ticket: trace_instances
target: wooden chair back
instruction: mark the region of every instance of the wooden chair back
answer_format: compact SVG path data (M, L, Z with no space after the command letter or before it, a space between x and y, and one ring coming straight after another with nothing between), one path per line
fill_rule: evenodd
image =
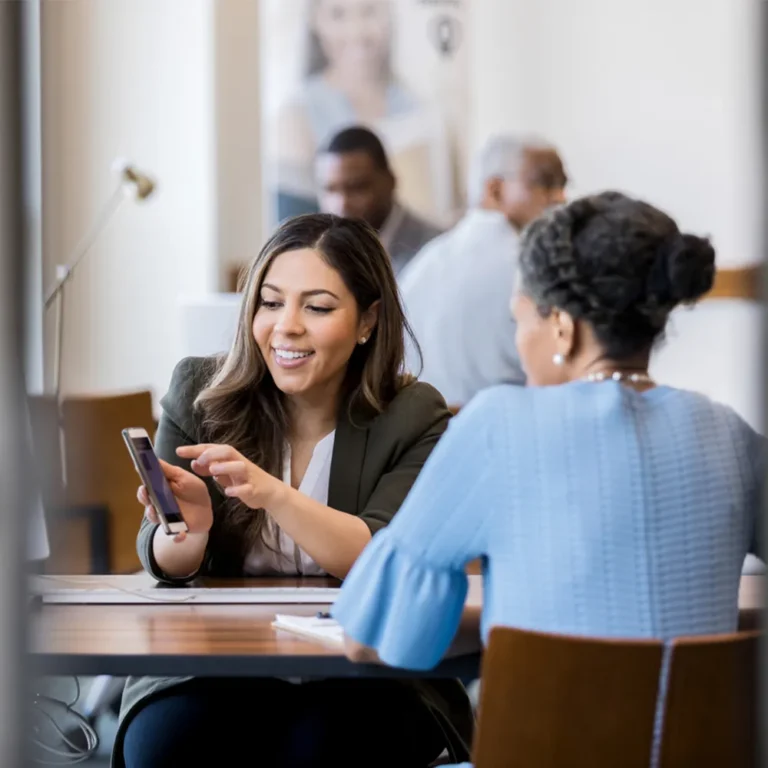
M151 392L144 391L129 394L67 397L62 404L67 486L67 503L72 506L106 505L108 520L108 571L112 573L131 573L140 569L135 543L143 512L136 499L136 491L139 481L122 439L121 430L127 427L144 427L152 436L154 428Z
M759 633L752 631L726 635L683 638L673 641L671 664L665 700L665 710L659 768L677 768L681 766L695 766L699 768L751 768L758 765L757 693Z
M663 646L659 641L605 640L551 635L508 628L493 628L484 657L478 727L472 760L476 768L603 768L647 768L650 759Z
M49 547L49 555L41 567L50 573L89 573L93 571L92 554L92 545L93 534L88 516L71 517L68 513L64 479L64 470L59 406L56 397L51 395L32 395L27 398L32 439L33 463L43 502Z
M553 635L506 628L493 628L484 658L478 727L473 753L475 768L567 768L588 765L592 768L615 766L645 768L652 762L660 768L722 768L752 768L758 765L757 689L759 632L753 631L725 635L678 638L665 647L661 641L610 640ZM654 727L658 720L659 732L654 736Z

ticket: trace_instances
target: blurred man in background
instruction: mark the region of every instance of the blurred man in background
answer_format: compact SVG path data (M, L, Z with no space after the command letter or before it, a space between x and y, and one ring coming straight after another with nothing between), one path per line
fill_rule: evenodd
M550 207L564 202L567 179L563 164L556 150L547 144L497 136L489 142L478 156L470 178L470 210L454 228L431 242L416 256L401 276L400 283L408 318L421 348L423 367L420 378L438 388L451 406L463 406L478 391L488 386L505 382L522 384L526 380L515 347L515 325L510 313L510 301L516 273L519 235L523 228ZM419 371L419 358L412 346L408 352L408 367L413 374Z
M396 199L396 181L382 143L374 133L364 127L351 127L335 135L319 154L316 163L316 173L320 208L322 212L353 218L362 218L376 230L389 255L396 275L424 245L438 235L441 230L403 207Z

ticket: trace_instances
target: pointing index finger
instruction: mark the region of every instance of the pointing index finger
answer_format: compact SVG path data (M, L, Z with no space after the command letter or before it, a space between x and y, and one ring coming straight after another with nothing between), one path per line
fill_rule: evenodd
M208 465L211 461L236 460L240 455L230 445L212 444L199 444L201 445L179 447L176 452L180 457L191 459L200 465Z
M179 446L176 450L176 453L179 457L189 459L196 459L207 449L212 446L210 444L200 444L196 445Z

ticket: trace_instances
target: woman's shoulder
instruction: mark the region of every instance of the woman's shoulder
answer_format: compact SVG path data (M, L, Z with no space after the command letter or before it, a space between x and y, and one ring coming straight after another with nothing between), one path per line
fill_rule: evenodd
M425 382L415 380L403 385L381 414L393 418L404 416L413 417L421 413L425 414L432 413L441 415L450 414L445 400L441 393L433 386Z
M723 450L730 446L740 454L750 451L750 445L758 445L766 442L733 407L713 399L704 393L660 384L641 393L614 382L606 382L596 385L592 383L581 382L560 388L578 398L579 408L570 407L570 412L578 414L577 418L589 418L610 413L613 420L618 411L633 422L639 417L643 419L646 429L665 435L675 433L678 440L689 440L697 444L706 444L713 450ZM586 407L590 400L593 407Z
M650 391L657 395L654 402L672 413L676 412L689 421L705 421L709 423L719 423L738 433L747 434L754 431L745 418L732 406L713 399L701 392L673 387L659 386Z
M733 406L713 400L704 394L682 390L675 390L678 394L678 401L685 404L688 421L697 421L705 430L720 427L730 433L735 445L751 454L753 450L764 452L766 447L766 440Z
M192 433L194 422L194 402L199 394L207 385L219 367L220 359L219 355L209 357L187 357L178 362L172 374L168 391L160 402L164 412L186 431Z
M206 385L219 368L221 360L221 356L210 356L206 357L186 357L179 361L175 367L171 379L168 395L177 399L182 398L189 398L193 400Z
M423 431L438 423L445 429L452 415L442 394L433 386L425 382L414 381L402 388L375 422L384 425L398 424L400 428L412 431ZM500 410L512 409L524 410L531 397L531 390L515 385L497 385L479 392L459 413L462 420L493 418L499 414Z
M403 437L410 435L417 437L425 432L438 427L443 432L451 416L444 398L436 388L424 382L413 381L404 385L387 405L371 422L370 429L377 433L386 433L391 432Z

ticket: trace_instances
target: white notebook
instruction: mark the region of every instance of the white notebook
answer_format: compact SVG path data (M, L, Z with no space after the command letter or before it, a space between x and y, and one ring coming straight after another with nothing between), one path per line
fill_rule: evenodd
M333 618L319 618L315 616L301 616L278 614L272 624L274 628L291 632L309 638L341 646L343 642L343 628Z

